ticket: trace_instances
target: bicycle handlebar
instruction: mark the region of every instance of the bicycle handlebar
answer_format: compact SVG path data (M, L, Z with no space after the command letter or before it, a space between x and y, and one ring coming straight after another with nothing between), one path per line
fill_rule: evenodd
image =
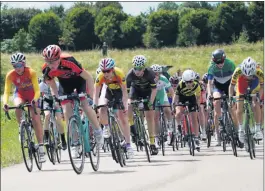
M11 118L9 114L8 110L19 109L25 110L23 109L26 107L31 107L32 105L28 103L24 103L26 104L21 104L18 106L17 106L8 107L8 109L6 112L5 110L5 114L9 121L10 119L11 121ZM33 107L35 115L37 115L36 108L34 104Z

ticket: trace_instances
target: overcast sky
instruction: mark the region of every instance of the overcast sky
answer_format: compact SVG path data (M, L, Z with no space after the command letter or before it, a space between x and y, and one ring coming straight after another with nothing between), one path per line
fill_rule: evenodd
M66 9L70 8L74 3L75 2L49 2L45 1L47 2L5 2L3 3L8 5L8 7L19 8L34 8L32 7L38 8L43 10L48 8L52 5L58 5L62 4ZM156 8L160 2L120 2L123 7L124 12L125 12L128 14L134 15L138 15L142 12L144 12L148 10L150 6Z

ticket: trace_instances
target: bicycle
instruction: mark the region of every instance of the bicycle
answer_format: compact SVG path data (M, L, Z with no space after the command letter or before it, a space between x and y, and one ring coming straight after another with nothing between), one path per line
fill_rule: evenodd
M257 94L251 94L250 87L247 88L247 93L242 95L237 96L233 96L233 99L242 98L244 99L244 107L243 105L244 111L244 120L243 124L245 132L246 132L245 135L246 151L249 152L250 158L252 159L256 157L255 150L255 141L253 137L254 133L253 126L254 128L254 114L251 107L252 103L252 97L256 97L256 98L259 103L259 95Z
M187 107L191 104L188 102L183 103L185 104L175 104L175 106L180 106L184 107L184 112L183 127L184 131L188 133L186 135L185 137L188 143L190 154L190 155L194 156L195 154L195 145L194 134L192 132L193 129L192 129L189 115L190 111L189 112L189 107ZM199 151L199 149L196 150Z
M59 164L61 161L61 154L62 146L61 137L58 131L57 130L57 125L55 117L56 113L55 100L53 100L53 103L52 108L48 107L48 108L41 109L42 112L47 111L51 112L50 113L49 123L48 128L49 134L48 145L44 146L46 147L47 154L50 161L51 162L52 162L54 166L56 162L56 157ZM41 108L43 108L43 105L41 105Z
M174 112L171 113L173 113L172 124L172 128L173 130L170 137L170 143L167 145L172 146L173 151L178 150L179 150L179 144L178 144L180 140L181 135L177 129L176 131L176 118L174 114Z
M231 141L231 144L234 156L238 157L237 156L237 147L236 149L238 138L233 121L230 113L228 109L228 104L227 102L228 96L225 95L225 94L218 98L213 98L213 100L221 100L221 105L222 111L221 116L219 119L219 124L221 128L220 131L220 136L221 140L223 143L223 152L227 151L226 150L226 144L229 144Z
M121 131L120 126L116 117L116 115L114 109L113 110L114 103L116 103L120 104L120 107L123 111L124 107L121 101L116 101L113 99L106 104L97 106L97 109L104 107L105 107L109 108L107 109L108 119L110 131L111 136L108 139L108 144L109 144L113 159L117 162L115 163L119 163L121 167L124 167L126 164L125 158L126 148L124 145L121 145L124 139L122 134Z
M164 143L167 137L167 130L165 118L164 109L166 107L172 107L169 105L161 105L158 103L159 104L154 107L160 108L159 109L159 113L160 129L159 138L159 142L161 146L162 151L162 155L165 156L165 143Z
M29 107L33 106L27 102L24 104L22 104L16 107L9 107L8 110L19 109L23 110L22 111L22 115L20 125L19 124L20 140L21 148L24 162L26 167L29 172L32 172L33 168L33 156L37 167L40 171L42 168L42 163L39 162L40 157L39 154L39 146L35 144L34 136L35 134L33 129L32 120L30 114L30 112ZM5 111L5 114L9 121L11 119L8 111ZM33 105L34 113L37 114L36 110L35 105ZM29 158L29 162L30 164L27 163L27 157ZM27 107L27 111L26 112L25 107ZM26 152L25 149L29 149Z
M144 146L148 162L151 162L150 157L150 149L149 138L145 128L145 126L143 122L143 117L141 111L141 110L144 106L143 105L144 102L148 102L148 99L142 99L138 100L135 100L131 102L132 107L133 111L133 119L136 131L136 136L135 134L136 140L137 152L139 149L138 150L139 146L142 151L142 146Z
M87 97L87 94L83 93L79 94L75 93L73 93L70 95L59 96L57 100L61 101L64 100L69 100L73 101L73 115L69 118L68 123L67 140L69 157L71 162L71 164L74 170L77 174L81 174L84 168L85 158L88 154L90 159L91 165L94 171L96 171L99 169L100 157L100 153L99 148L90 133L89 122L86 116L84 116L82 120L79 111L80 102L80 98L85 97ZM71 148L74 146L78 153L77 157L72 156ZM74 158L81 158L81 163L79 167L75 165ZM92 155L96 155L96 160L95 162L92 156ZM96 150L94 153L94 148L96 148Z

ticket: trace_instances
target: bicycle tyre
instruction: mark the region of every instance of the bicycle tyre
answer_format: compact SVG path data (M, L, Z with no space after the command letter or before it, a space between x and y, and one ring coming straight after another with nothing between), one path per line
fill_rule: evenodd
M231 140L231 143L233 154L236 158L237 156L237 150L236 146L237 148L236 139L236 134L232 118L231 117L229 112L228 110L227 121L228 119L227 123L229 124L227 124L229 128L229 132Z
M42 170L42 163L39 162L40 157L39 152L39 147L37 150L36 149L34 153L33 153L35 160L36 165L39 170Z
M138 117L137 123L139 126L139 131L140 129L139 134L141 138L142 136L143 140L144 146L148 162L150 163L151 162L150 157L150 147L147 141L148 140L148 136L146 131L145 128L144 124L143 124L141 119L139 118Z
M81 174L84 168L85 159L85 155L84 142L82 133L81 132L80 133L81 129L78 124L77 120L77 116L74 115L70 117L68 125L67 138L68 150L69 156L73 169L77 174ZM82 147L82 151L80 155L81 159L81 163L80 167L75 166L74 162L74 158L73 158L71 150L72 142L72 138L70 134L71 131L72 133L72 128L75 124L79 133L79 138L80 146Z
M114 141L113 138L112 134L111 132L111 136L107 139L111 152L113 160L117 163L119 163L118 159L116 154Z
M62 148L60 147L58 143L62 144L61 137L60 139L60 135L61 134L57 133L57 145L56 154L57 162L60 163L61 163L61 152Z
M122 157L123 158L122 154L122 150L120 142L118 135L118 133L116 128L118 128L118 124L115 119L116 118L111 117L110 120L111 124L110 122L111 125L110 125L112 129L113 137L113 141L116 154L118 161L121 167L125 166L124 165L122 159L123 161Z
M49 142L50 140L49 145L50 147L51 161L54 166L56 162L56 150L55 141L54 126L52 122L50 125L50 129L49 133L50 131Z
M161 116L160 119L160 126L161 130L160 135L160 139L162 151L162 155L165 156L165 143L164 145L165 130L166 126L165 125L165 120L163 116Z
M94 171L98 171L100 162L100 149L101 148L97 147L97 144L94 138L93 140L93 137L90 137L91 152L90 150L89 155L89 156L91 164L92 167ZM96 156L96 164L94 161L94 156ZM94 149L96 149L95 153L94 150Z
M20 126L20 136L21 148L24 162L26 167L29 172L32 172L33 166L33 153L31 145L31 138L28 128L27 128L25 123L23 121ZM24 144L24 139L27 143L27 147L25 148L28 148L28 151L29 152L25 152L24 148L25 150ZM28 153L29 157L30 164L27 163L27 161L26 154ZM27 137L27 139L25 139L25 134Z
M195 146L193 136L191 130L191 128L188 116L185 116L186 123L188 132L188 144L190 152L190 155L194 156L195 154L194 149L195 151Z
M207 131L206 129L207 137L207 147L208 149L211 145L211 135L212 137L211 128L211 123L210 125L208 121L207 124Z

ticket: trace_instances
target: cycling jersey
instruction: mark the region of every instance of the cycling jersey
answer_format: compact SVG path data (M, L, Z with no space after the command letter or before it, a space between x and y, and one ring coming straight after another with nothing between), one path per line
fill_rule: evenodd
M193 82L193 87L191 89L187 88L187 87L184 81L182 80L181 80L178 85L176 89L176 95L189 97L190 96L199 96L201 92L201 88L199 82L195 80Z
M222 68L218 68L216 64L213 62L211 62L211 64L209 68L208 69L208 80L214 80L219 83L222 84L224 84L230 80L232 76L235 69L235 63L228 59L225 59L224 64Z
M53 70L50 69L46 63L44 65L42 71L44 75L44 78L51 79L55 77L57 77L61 86L63 90L63 94L70 94L74 92L72 91L76 88L78 93L85 92L87 92L86 87L86 80L81 77L80 75L83 71L81 64L76 61L75 58L70 55L66 54L61 54L60 59L61 61L57 69Z
M149 68L145 68L143 76L139 77L137 77L134 73L133 69L131 69L128 73L126 77L127 89L129 90L131 86L137 90L147 91L153 88L156 88L156 84L154 80L155 78L155 73Z
M166 91L168 89L172 86L171 85L167 78L165 76L161 75L160 75L158 80L156 84L157 88L156 101L157 102L158 102L163 105L165 103L163 102L168 102L168 99Z
M247 79L245 75L242 72L240 65L239 65L234 72L231 83L232 85L236 85L237 83L237 91L236 89L237 95L246 93L247 87L250 86L251 92L254 93L258 92L260 88L261 87L259 86L264 84L264 74L260 67L257 67L256 69L256 73L254 74L252 79Z
M126 83L125 79L125 75L123 71L119 68L118 67L114 67L113 73L114 71L114 77L113 75L112 79L106 79L104 76L103 72L100 72L97 77L95 82L96 86L101 86L105 83L110 89L120 89L121 87L121 85L125 85Z
M5 86L4 94L3 99L3 103L6 104L8 103L9 96L11 89L11 87L12 83L15 87L14 97L18 97L22 99L24 101L28 101L37 100L40 96L40 91L37 77L36 72L32 69L28 67L24 67L24 73L21 75L17 74L16 70L12 70L6 75Z

